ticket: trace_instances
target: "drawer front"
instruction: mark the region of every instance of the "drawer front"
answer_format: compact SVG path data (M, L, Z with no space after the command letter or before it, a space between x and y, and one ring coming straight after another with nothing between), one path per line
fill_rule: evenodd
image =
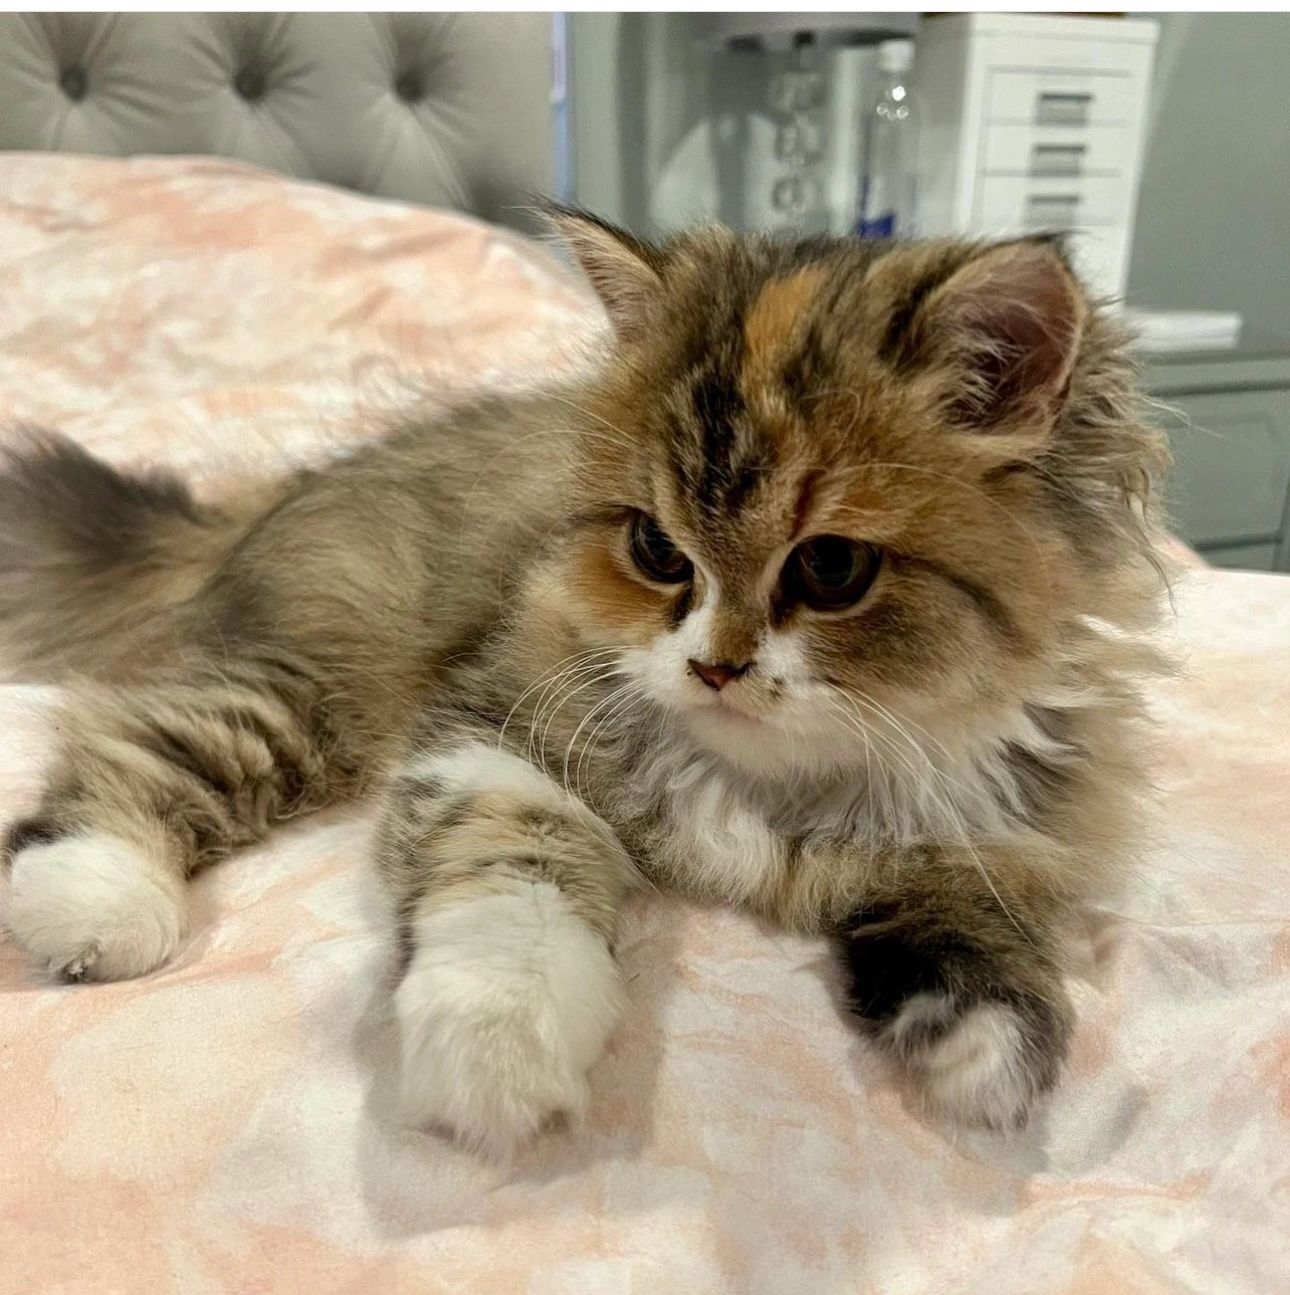
M1218 547L1200 550L1204 560L1214 566L1227 569L1269 571L1275 570L1276 546L1270 543Z
M977 179L975 201L976 221L983 228L1013 233L1122 225L1126 218L1130 194L1130 178L1119 176L1103 177L1087 176L1070 178L991 175Z
M1014 124L986 127L982 169L989 174L1068 178L1090 175L1115 176L1127 170L1132 153L1133 137L1128 129L1115 126L1061 127Z
M987 93L987 120L993 123L1080 126L1099 124L1127 125L1135 120L1140 110L1141 93L1137 79L1128 75L1096 72L1056 73L1043 70L1010 70L990 71Z
M1290 391L1214 393L1170 398L1170 403L1182 409L1190 425L1175 421L1168 427L1175 463L1169 494L1170 512L1183 537L1196 546L1273 540L1280 534L1290 481Z

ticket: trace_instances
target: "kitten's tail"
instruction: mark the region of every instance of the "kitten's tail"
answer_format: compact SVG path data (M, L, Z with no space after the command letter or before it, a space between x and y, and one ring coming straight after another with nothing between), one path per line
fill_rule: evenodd
M68 671L110 675L121 665L144 666L164 638L174 641L182 613L264 505L258 497L235 509L199 504L179 478L161 471L129 476L101 461L64 436L28 431L16 444L0 447L0 661L28 676L51 678Z

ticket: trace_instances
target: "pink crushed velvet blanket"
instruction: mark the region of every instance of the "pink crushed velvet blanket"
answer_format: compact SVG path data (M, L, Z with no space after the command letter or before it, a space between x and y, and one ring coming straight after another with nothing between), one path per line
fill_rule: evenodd
M197 882L193 933L173 965L137 983L52 986L0 941L0 1292L419 1292L889 1295L1269 1295L1290 1289L1290 579L1197 570L1178 590L1175 635L1187 671L1156 690L1163 820L1141 881L1088 929L1086 975L1073 987L1081 1017L1065 1081L1042 1115L1014 1139L948 1134L922 1123L835 1006L836 985L822 944L772 933L736 915L656 898L632 910L620 949L635 1007L595 1074L588 1126L538 1144L508 1170L482 1165L441 1141L399 1128L389 1114L391 1042L382 984L385 956L366 857L371 813L347 810L297 824ZM537 246L460 216L377 202L208 159L111 161L0 154L0 417L58 426L114 462L174 463L212 488L246 467L334 452L407 400L531 382L585 360L601 324L585 293ZM47 690L0 686L0 826L32 803L48 744Z

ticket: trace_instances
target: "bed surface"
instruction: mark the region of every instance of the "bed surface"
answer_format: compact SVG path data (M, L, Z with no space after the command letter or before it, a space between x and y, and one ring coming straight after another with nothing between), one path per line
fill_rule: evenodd
M1187 669L1156 689L1161 812L1148 865L1128 896L1089 925L1073 1055L1062 1087L1029 1129L1011 1139L947 1134L923 1123L835 1007L836 984L823 945L670 899L645 900L630 912L620 948L634 1007L594 1076L588 1126L540 1143L508 1168L483 1166L441 1141L400 1129L389 1114L392 1054L379 909L365 862L372 817L362 808L299 822L195 883L193 932L173 965L139 982L93 987L48 985L0 940L0 1291L295 1292L666 1292L1050 1295L1265 1295L1288 1288L1290 1237L1290 579L1199 570L1181 582L1172 630ZM210 491L245 468L324 455L376 430L389 410L486 386L525 384L585 362L602 325L586 294L540 248L465 217L369 200L208 159L113 161L0 153L0 418L56 425L115 462L175 463ZM32 803L49 741L46 689L0 686L0 827Z

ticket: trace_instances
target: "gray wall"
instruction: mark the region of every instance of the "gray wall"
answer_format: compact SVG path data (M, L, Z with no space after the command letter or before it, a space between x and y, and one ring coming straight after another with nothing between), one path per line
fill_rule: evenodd
M1129 282L1129 297L1135 304L1164 307L1237 309L1245 315L1247 332L1290 334L1290 15L1214 14L1147 14L1162 25Z
M624 15L612 13L569 13L567 20L569 94L573 195L580 204L613 221L631 223L623 204L622 139L625 113L620 109L618 87L626 72L618 40Z

